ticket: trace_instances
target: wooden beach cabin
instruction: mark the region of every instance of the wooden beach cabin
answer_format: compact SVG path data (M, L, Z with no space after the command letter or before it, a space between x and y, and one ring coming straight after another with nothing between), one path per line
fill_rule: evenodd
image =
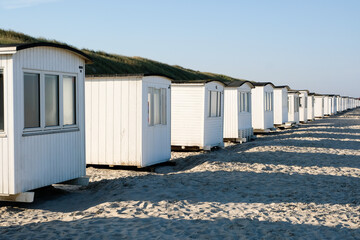
M88 178L83 178L86 174L85 151L84 93L85 63L91 63L90 58L82 52L68 46L51 43L30 43L32 44L0 45L0 162L0 201L9 201L32 202L35 194L27 191L58 183L73 183L86 184Z
M331 105L331 101L329 97L329 95L324 95L324 116L329 116L330 114Z
M309 91L307 90L299 90L299 121L302 123L307 123L308 113L308 97Z
M288 121L294 124L299 124L299 97L300 93L298 91L294 90L290 90L288 93L289 108L288 109Z
M269 82L258 82L252 84L256 87L252 89L252 126L254 130L254 133L261 133L268 132L274 128L274 124L273 99L273 90L275 86Z
M117 75L111 76L86 76L85 84L86 120L86 160L87 164L101 165L108 165L145 167L170 160L171 150L170 140L171 122L170 113L171 106L170 102L171 96L171 79L161 76L153 76L135 75L131 76Z
M218 81L200 80L194 80L192 81L173 81L171 86L172 90L171 95L171 117L172 121L171 128L171 144L173 149L197 149L210 150L214 147L224 147L223 138L224 104L224 84Z
M226 85L224 92L224 140L226 141L245 142L251 139L253 135L252 121L251 116L251 89L254 88L253 84L248 81L233 81Z
M288 121L288 91L291 89L287 86L277 86L273 89L274 103L274 126L277 127L291 127L291 125Z
M320 94L315 94L314 97L315 101L314 102L314 117L317 118L323 118L324 116L324 96Z
M307 117L308 121L313 121L315 118L314 111L315 103L315 99L314 95L316 94L313 93L309 93L308 98L308 106Z

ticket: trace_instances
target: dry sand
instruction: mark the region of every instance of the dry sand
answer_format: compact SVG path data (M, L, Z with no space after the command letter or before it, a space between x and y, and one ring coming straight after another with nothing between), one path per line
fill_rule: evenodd
M360 239L360 108L347 113L302 125L298 128L281 131L268 135L260 136L254 141L240 145L231 144L224 149L206 153L197 152L193 153L179 152L173 153L172 160L177 162L176 166L157 167L155 173L104 168L88 168L86 173L92 177L87 188L50 188L37 191L34 204L18 204L0 203L0 239L198 239Z

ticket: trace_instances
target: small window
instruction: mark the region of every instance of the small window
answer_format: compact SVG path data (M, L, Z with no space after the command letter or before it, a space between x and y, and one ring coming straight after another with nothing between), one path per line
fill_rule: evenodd
M273 107L273 93L265 92L265 111L272 111Z
M221 115L221 92L217 91L209 91L209 117L220 117Z
M45 125L48 126L58 126L59 124L59 76L55 75L45 75Z
M300 97L299 100L299 107L303 107L303 97Z
M294 98L294 112L299 112L299 98L300 97L296 96Z
M75 125L76 123L76 78L71 76L64 76L63 79L63 117L64 125Z
M148 90L148 122L149 126L160 125L165 125L167 124L167 120L166 118L167 112L166 110L167 106L166 102L167 98L166 93L166 88L157 88L149 87Z
M30 73L25 73L24 76L24 127L27 128L33 128L40 127L40 74Z
M250 108L251 100L251 96L249 92L239 92L239 112L250 112L251 106Z
M3 71L4 70L0 69L0 131L4 131L4 76Z

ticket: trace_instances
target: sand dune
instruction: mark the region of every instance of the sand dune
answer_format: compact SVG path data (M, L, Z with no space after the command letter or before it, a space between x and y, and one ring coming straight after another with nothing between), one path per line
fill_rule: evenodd
M40 238L71 239L240 239L360 239L360 108L347 113L302 125L298 128L281 131L268 135L260 136L254 141L240 145L230 144L224 149L208 153L196 152L174 152L172 158L176 165L159 167L153 173L105 168L87 168L87 174L91 176L90 185L86 188L66 187L47 188L37 191L34 204L18 204L0 203L0 239L36 239Z

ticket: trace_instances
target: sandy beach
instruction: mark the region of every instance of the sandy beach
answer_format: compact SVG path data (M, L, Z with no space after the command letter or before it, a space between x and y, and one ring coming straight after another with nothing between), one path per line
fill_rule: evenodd
M360 239L360 108L352 111L301 125L297 128L277 131L268 135L259 135L255 141L242 144L229 144L223 149L210 152L172 152L172 161L176 162L176 166L163 166L155 168L155 172L134 171L111 168L87 168L87 173L90 177L90 184L86 187L74 187L56 186L36 191L35 202L30 204L0 203L0 239L196 239Z

